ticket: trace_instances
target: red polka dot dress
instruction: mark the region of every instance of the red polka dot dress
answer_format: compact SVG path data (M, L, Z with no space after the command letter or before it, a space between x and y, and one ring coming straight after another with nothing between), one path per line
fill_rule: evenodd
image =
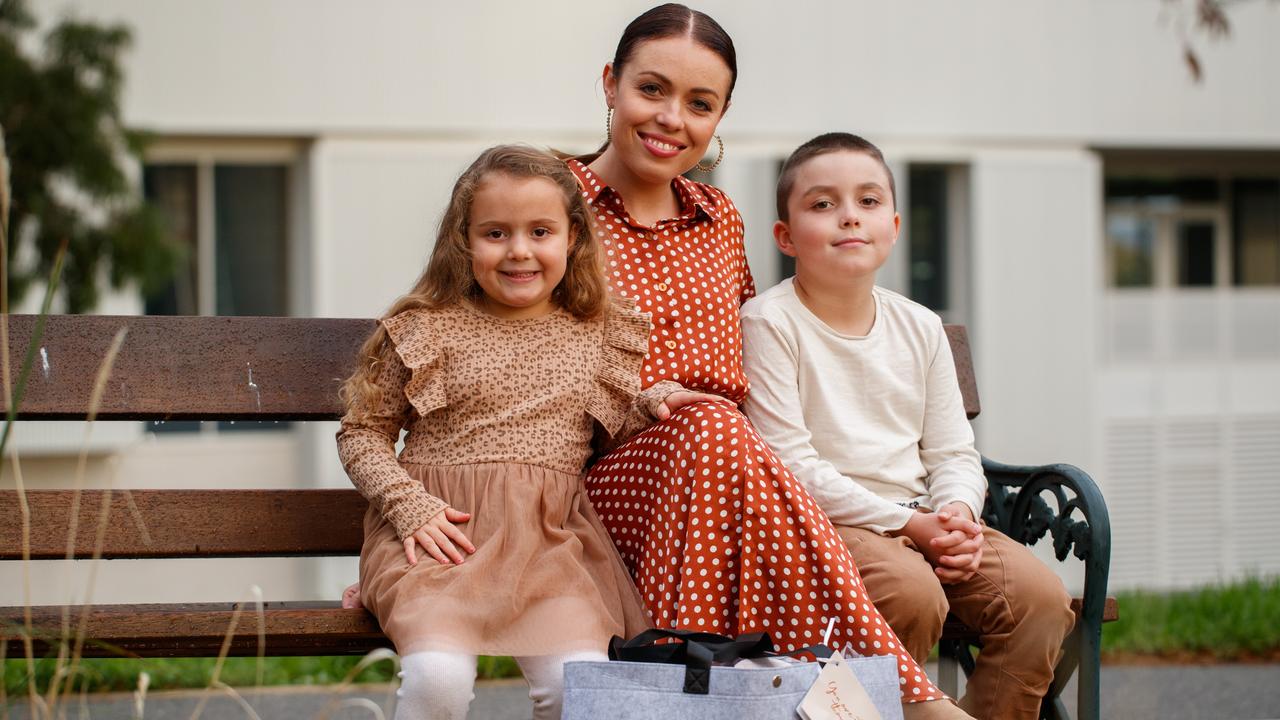
M733 635L764 630L784 651L819 643L830 619L837 620L830 644L865 654L896 654L905 702L944 698L901 644L867 596L853 561L830 521L737 409L722 403L699 403L682 408L601 458L589 472L586 485L593 504L619 550L656 625ZM743 246L743 223L733 203L717 188L678 177L673 181L681 214L650 227L639 225L627 212L619 195L581 162L569 160L593 209L612 287L652 316L653 327L640 381L646 387L665 380L742 403L749 389L741 361L740 304L755 294Z

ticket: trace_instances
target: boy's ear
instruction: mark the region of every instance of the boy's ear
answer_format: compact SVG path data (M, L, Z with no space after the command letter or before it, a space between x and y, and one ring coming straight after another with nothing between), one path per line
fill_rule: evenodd
M785 255L792 257L796 257L796 251L790 233L789 228L786 222L779 220L773 225L773 234L776 246Z
M897 241L900 234L901 218L900 213L895 212L894 219L894 235L890 245L891 247L896 244Z

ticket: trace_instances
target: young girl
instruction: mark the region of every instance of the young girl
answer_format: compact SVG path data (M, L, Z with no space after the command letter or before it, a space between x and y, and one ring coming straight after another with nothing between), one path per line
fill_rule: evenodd
M477 654L515 655L531 688L535 718L559 718L564 661L601 658L611 635L631 636L650 623L615 549L586 496L581 479L596 436L617 443L680 405L707 398L672 385L640 393L638 374L651 326L629 301L608 298L586 206L572 172L553 156L527 148L500 145L483 153L457 181L428 266L411 291L395 303L361 351L359 366L342 391L348 409L337 438L340 457L353 482L369 500L360 570L360 601L374 613L403 659L397 718L464 718L472 696ZM394 448L402 429L409 431L398 459Z

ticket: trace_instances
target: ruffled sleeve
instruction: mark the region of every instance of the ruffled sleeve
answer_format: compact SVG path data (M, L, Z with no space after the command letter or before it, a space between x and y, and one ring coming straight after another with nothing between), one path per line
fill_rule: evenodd
M650 327L649 316L635 311L635 302L628 298L613 296L604 322L602 355L587 404L587 412L596 419L611 437L616 437L627 420L640 389L639 372L647 350Z
M431 324L421 315L426 311L410 310L382 320L382 324L386 329L403 364L410 371L410 376L404 387L404 393L409 402L421 417L447 404L441 367L441 355L438 343L431 331Z
M647 351L651 325L648 315L636 311L634 299L614 295L605 321L603 354L588 403L588 411L601 425L608 437L600 443L605 449L617 446L655 421L657 407L667 395L683 388L679 383L663 381L641 391L639 374Z
M427 493L423 485L411 477L398 462L395 449L401 431L409 422L412 410L431 406L422 398L431 398L431 392L408 392L419 374L406 365L401 345L388 342L381 350L373 383L375 391L370 397L357 400L349 409L337 434L337 450L344 468L355 486L395 529L400 539L407 537L448 506L443 500ZM416 331L402 322L392 322L402 338ZM433 361L423 363L421 367L431 367ZM419 353L411 353L417 363ZM444 405L441 391L439 405ZM411 398L418 398L411 406Z

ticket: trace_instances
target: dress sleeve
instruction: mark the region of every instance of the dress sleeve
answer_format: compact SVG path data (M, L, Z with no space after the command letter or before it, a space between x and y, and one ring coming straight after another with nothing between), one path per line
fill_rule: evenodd
M657 405L671 393L683 388L673 381L662 381L644 390L640 389L640 371L647 350L651 324L648 316L635 310L635 301L616 295L612 300L605 320L603 353L588 401L588 412L600 425L607 437L599 439L605 450L615 447L654 422Z
M438 367L411 368L407 366L398 347L389 342L383 348L374 381L376 392L370 399L352 402L337 434L338 454L345 470L355 486L395 529L400 539L407 537L448 506L444 501L427 493L423 485L408 474L398 462L395 449L402 428L407 425L415 408L420 412L434 401L432 391L409 393L416 386L421 390L434 384L441 387L438 376L434 381L420 375L438 375ZM440 406L444 404L441 393Z
M737 214L735 227L736 227L739 237L743 238L742 253L742 268L740 288L739 306L756 296L756 289L753 277L749 265L745 248L745 228L740 214Z
M882 534L902 528L910 518L913 511L876 495L822 457L815 446L812 432L805 419L798 383L799 369L803 361L798 343L784 331L762 316L743 314L742 321L744 340L744 365L752 387L744 408L753 425L782 461L808 491L834 524L863 528Z
M987 486L981 465L981 459L974 446L974 434L966 416L952 352L943 325L937 322L937 348L926 375L924 422L920 442L920 458L927 472L931 506L936 510L951 502L961 501L970 508L975 520L981 517Z

